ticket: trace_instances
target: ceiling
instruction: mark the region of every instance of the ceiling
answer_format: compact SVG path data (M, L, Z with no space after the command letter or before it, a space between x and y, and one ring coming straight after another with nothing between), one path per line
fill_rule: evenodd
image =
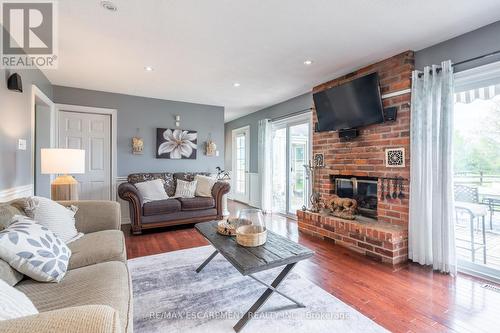
M499 20L500 16L500 0L415 0L411 1L391 0L265 0L209 0L112 0L119 10L113 12L103 9L99 0L59 0L59 66L57 70L44 70L52 84L157 98L224 106L226 122L311 90L313 86L366 65L406 50L418 50ZM314 60L311 66L303 65L306 59ZM155 69L150 72L144 70L145 65ZM241 83L239 87L232 86L236 82Z

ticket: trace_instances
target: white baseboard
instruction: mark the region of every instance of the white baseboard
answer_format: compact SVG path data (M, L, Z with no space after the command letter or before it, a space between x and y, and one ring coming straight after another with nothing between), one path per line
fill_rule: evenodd
M19 198L26 197L33 195L33 184L28 184L30 185L24 185L11 188L3 190L0 190L0 202L6 202L15 199Z

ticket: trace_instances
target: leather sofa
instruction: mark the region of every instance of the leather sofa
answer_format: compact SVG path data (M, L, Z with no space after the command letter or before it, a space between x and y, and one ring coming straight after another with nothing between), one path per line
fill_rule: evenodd
M222 211L222 199L223 195L228 193L230 189L229 183L221 181L216 182L212 189L212 197L174 198L177 179L188 181L193 181L196 174L205 175L210 175L207 173L137 173L131 174L127 177L127 182L119 185L118 190L119 197L129 203L129 208L131 223L131 230L133 234L141 234L142 230L175 225L195 223L204 221L219 220L223 218ZM170 199L148 202L144 203L142 196L134 184L155 179L163 179L166 192Z

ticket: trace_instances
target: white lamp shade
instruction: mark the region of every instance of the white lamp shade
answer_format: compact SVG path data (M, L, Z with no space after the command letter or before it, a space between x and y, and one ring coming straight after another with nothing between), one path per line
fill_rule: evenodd
M41 174L81 174L85 173L85 150L75 149L63 149L45 148L41 150Z

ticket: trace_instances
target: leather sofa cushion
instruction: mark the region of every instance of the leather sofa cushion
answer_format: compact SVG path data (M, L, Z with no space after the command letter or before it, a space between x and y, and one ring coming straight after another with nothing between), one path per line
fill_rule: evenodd
M164 187L166 192L169 197L173 197L175 195L176 185L176 179L187 181L193 181L196 174L208 176L210 175L210 173L204 172L186 172L170 173L167 172L163 173L136 173L128 175L127 182L133 184L150 180L159 179L164 179Z
M119 261L126 262L126 250L123 232L119 230L106 230L102 231L86 234L80 238L68 244L72 254L69 261L69 270L85 266L97 264L102 262L113 261Z
M143 208L143 215L145 216L158 215L172 213L177 212L181 210L181 202L176 199L172 199L161 200L144 203Z
M217 208L209 208L211 209L193 210L186 210L173 213L169 214L161 215L143 216L141 220L143 226L150 223L161 223L165 225L176 225L188 223L193 224L191 223L201 222L201 218L204 221L215 220L217 217Z
M196 175L200 175L209 176L210 174L211 173L203 172L178 172L173 174L174 179L178 179L186 181L193 181Z
M215 201L213 197L195 197L193 198L180 198L176 199L179 200L181 204L181 208L183 211L196 210L200 210L207 209L215 207Z

